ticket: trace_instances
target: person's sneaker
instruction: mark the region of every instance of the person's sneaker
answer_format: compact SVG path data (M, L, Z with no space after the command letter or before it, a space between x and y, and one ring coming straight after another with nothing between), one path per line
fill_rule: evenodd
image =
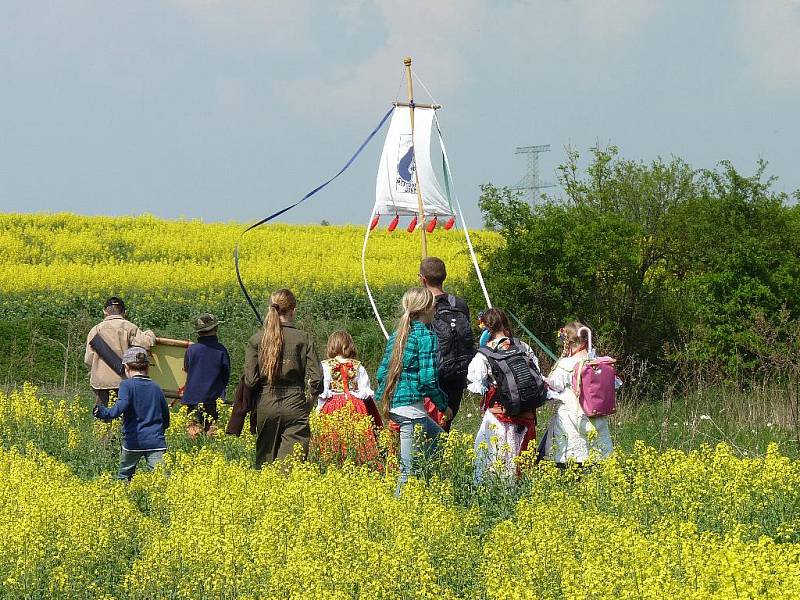
M208 428L206 431L206 435L212 437L213 437L217 434L218 428L216 424L212 423Z

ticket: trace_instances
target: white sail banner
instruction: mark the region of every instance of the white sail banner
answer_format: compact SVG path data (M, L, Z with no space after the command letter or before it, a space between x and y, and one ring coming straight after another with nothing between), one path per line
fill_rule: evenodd
M423 207L426 216L450 216L454 214L437 181L431 161L430 147L434 108L414 108L414 146L412 142L410 112L407 107L397 107L394 111L380 161L376 183L376 201L373 214L409 216L419 214L415 172L418 176L419 185L422 193Z

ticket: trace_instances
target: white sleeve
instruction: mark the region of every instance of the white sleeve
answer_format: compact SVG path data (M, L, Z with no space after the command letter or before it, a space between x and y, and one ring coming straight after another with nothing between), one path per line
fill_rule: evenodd
M539 371L541 370L539 363L538 358L531 347L526 343L520 340L518 341L522 346L527 354L532 360L536 367Z
M372 390L369 376L363 365L359 365L357 377L357 381L358 391L353 395L363 400L374 396L374 391Z
M325 362L321 363L323 372L323 391L319 394L318 400L321 401L320 406L329 398L333 395L330 388L331 382L331 371L329 366Z
M489 364L487 359L482 353L477 353L471 361L468 367L467 377L468 383L467 389L471 392L478 394L484 394L488 390L489 368Z
M550 389L558 393L562 392L567 388L571 386L572 370L568 366L564 364L564 359L560 359L557 363L552 372L545 379Z

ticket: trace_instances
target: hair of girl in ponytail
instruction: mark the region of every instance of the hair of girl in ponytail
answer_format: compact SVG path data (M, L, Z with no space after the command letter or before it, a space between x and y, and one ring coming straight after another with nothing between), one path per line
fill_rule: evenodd
M278 376L282 360L284 342L280 317L290 314L296 307L296 299L293 293L287 289L279 289L271 294L270 303L265 320L264 330L259 348L259 364L262 375L266 377L269 384L273 385Z
M435 303L435 299L430 289L417 287L409 289L402 298L403 313L399 321L394 340L392 352L387 371L385 388L382 397L382 407L385 414L389 413L393 396L403 368L403 356L413 321L418 319L427 312L432 311Z
M581 328L585 327L583 323L577 321L573 321L565 325L562 329L565 335L564 356L569 356L571 351L576 349L585 344L588 344L588 336L585 332L581 334L577 333Z
M514 336L507 316L501 309L495 308L488 308L483 315L483 323L489 331L492 336L494 336L499 332L510 339Z

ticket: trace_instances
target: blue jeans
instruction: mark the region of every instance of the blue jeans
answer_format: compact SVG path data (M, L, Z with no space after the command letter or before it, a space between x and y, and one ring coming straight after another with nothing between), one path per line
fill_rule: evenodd
M144 458L148 466L151 470L158 464L163 462L164 450L133 451L122 449L120 456L120 464L117 479L124 480L129 480L133 477L140 459Z
M434 450L439 437L444 430L429 417L411 418L390 414L390 419L400 427L400 475L398 483L398 491L407 480L413 469L413 457L421 452L415 432L418 425L425 434L426 441L422 450L429 456Z

